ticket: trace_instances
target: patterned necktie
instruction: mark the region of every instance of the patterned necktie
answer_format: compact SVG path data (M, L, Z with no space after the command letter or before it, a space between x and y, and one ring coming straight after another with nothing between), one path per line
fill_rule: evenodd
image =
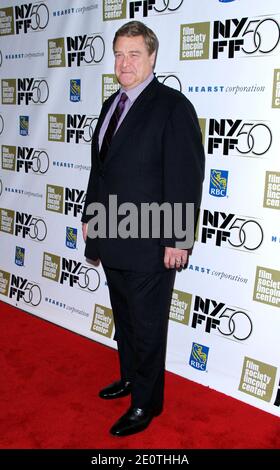
M127 101L128 97L125 93L122 93L119 100L117 105L112 115L105 133L104 136L100 150L99 155L101 160L104 161L105 158L118 125L119 120L123 112L125 105L126 99Z

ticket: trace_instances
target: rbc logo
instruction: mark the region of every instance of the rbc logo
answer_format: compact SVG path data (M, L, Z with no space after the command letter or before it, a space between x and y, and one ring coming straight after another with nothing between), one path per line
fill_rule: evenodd
M207 346L201 345L197 343L193 343L192 345L192 349L189 361L189 365L194 368L205 372L207 363L209 349Z
M27 136L29 131L29 116L19 116L19 134L23 136Z
M75 102L80 102L81 96L81 80L79 79L71 79L70 82L70 101Z
M66 239L65 243L68 248L72 249L76 249L77 245L77 229L75 228L70 227L66 227Z
M17 246L16 245L15 256L15 264L19 266L24 266L24 260L25 252L25 248L24 248Z
M210 174L210 180L209 193L211 196L218 197L225 197L227 194L228 175L228 171L224 170L211 169Z

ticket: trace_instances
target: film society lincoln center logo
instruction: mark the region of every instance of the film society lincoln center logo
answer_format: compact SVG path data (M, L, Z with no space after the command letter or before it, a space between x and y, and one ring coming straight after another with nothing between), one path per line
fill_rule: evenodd
M272 395L276 376L277 368L273 366L245 356L244 360L239 387L240 391L267 402L271 400Z
M91 293L96 291L100 285L100 276L98 271L90 265L91 266L83 265L81 261L59 256L53 253L45 252L43 253L42 272L42 277L60 284L66 285L72 288L78 288Z
M265 16L236 18L232 18L223 20L216 20L211 23L206 22L187 24L182 24L180 30L180 60L188 60L217 59L221 58L226 59L232 59L240 57L250 57L255 56L260 57L264 54L272 54L276 55L279 48L280 36L279 15L270 15L269 17Z
M102 77L102 103L118 90L120 86L114 74L103 74Z
M0 208L0 232L24 238L28 238L34 241L39 242L44 241L47 235L47 226L44 220L39 216L23 212L15 211L10 209L4 208Z
M192 294L174 289L172 296L169 319L184 325L188 325L192 328L201 330L208 334L215 333L234 341L245 341L252 335L253 327L249 312L240 307L232 306L218 300L207 298L202 298L198 295L192 296ZM206 348L202 350L206 353ZM198 348L196 351L198 355ZM202 361L202 354L200 358Z
M0 36L8 35L33 33L35 32L39 32L47 28L49 21L49 11L47 5L42 2L37 2L33 3L27 2L26 3L12 7L0 8ZM3 1L2 3L7 3Z
M49 157L45 149L37 149L33 147L20 146L8 145L2 145L1 158L1 166L3 170L7 170L27 173L32 172L32 174L39 175L45 174L49 168Z
M255 283L254 287L253 298L255 301L259 302L276 307L280 308L280 271L269 268L257 266L256 271Z
M274 71L274 75L272 93L272 108L280 108L280 69L275 69Z
M41 289L39 285L32 281L26 278L19 276L15 274L4 271L0 269L0 294L1 294L15 300L17 302L23 301L30 306L36 307L40 304L42 297Z
M92 331L106 337L111 338L112 336L114 321L113 323L113 318L112 309L109 308L102 305L96 304L95 305L93 319L91 327L91 331Z
M114 74L102 74L102 102L109 98L113 93L117 92L120 86ZM161 73L156 75L158 80L163 83L170 87L174 88L182 92L182 84L178 76L172 73L166 73ZM207 121L204 118L203 121Z
M46 187L46 210L66 215L70 215L70 214L74 217L78 217L82 213L85 196L85 191L74 188L71 188L47 184Z
M81 114L48 114L48 140L55 142L61 142L77 144L82 143L90 145L98 118L97 116Z
M192 300L192 295L188 293L174 289L172 295L172 297L170 309L169 318L174 321L185 325L189 324L190 313Z
M40 105L44 104L48 100L49 94L49 88L47 80L44 78L28 77L23 78L6 78L1 80L1 93L2 105L26 105L26 106L35 104Z
M276 209L280 210L280 172L272 171L267 171L266 174L265 183L264 196L263 207L272 209Z
M97 33L92 33L88 34L84 34L75 36L71 36L48 39L48 67L51 68L59 67L86 66L91 66L100 64L105 54L105 42L102 36Z

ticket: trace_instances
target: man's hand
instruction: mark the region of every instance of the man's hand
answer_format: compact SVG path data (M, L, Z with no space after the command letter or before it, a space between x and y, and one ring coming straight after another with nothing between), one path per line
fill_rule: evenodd
M188 261L188 257L189 253L188 250L184 250L170 247L165 247L165 249L164 264L166 268L175 268L176 266L176 269L182 268L186 265Z
M88 225L87 223L82 223L82 231L84 242L86 242L87 237Z
M87 239L88 225L87 223L82 223L82 232L84 241L85 243ZM87 260L89 264L92 264L97 267L100 263L100 260L98 259L94 260Z

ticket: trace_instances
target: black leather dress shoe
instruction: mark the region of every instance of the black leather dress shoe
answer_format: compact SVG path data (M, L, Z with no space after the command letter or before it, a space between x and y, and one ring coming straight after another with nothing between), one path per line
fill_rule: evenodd
M125 381L121 380L113 383L103 389L99 392L99 397L105 399L114 399L126 396L130 394L131 392L131 382L129 381Z
M126 436L140 432L147 428L154 417L160 414L161 410L141 409L143 408L130 407L126 413L111 427L110 433L115 436Z

